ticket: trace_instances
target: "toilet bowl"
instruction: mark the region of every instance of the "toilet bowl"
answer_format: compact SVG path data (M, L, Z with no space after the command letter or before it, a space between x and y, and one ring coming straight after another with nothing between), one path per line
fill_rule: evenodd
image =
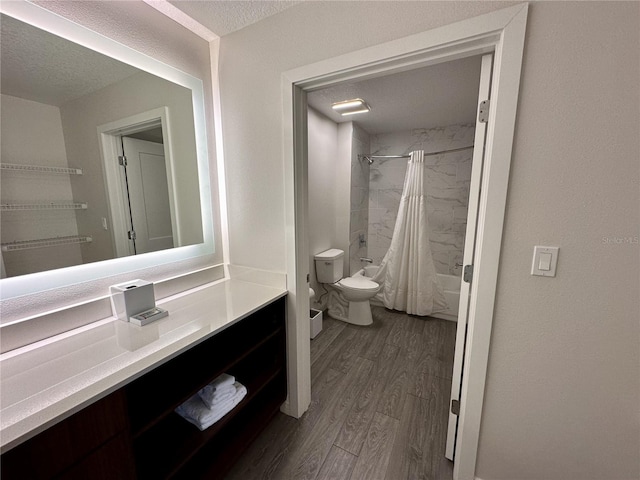
M380 289L380 285L360 275L355 275L351 277L342 278L344 251L337 249L331 249L318 254L314 257L318 282L326 285L329 289L339 293L342 298L338 298L338 293L329 296L329 315L340 320L357 325L371 325L373 322L369 300L377 294Z
M381 286L375 282L360 276L354 276L345 278L337 282L337 287L342 293L347 301L349 301L348 322L357 325L371 325L373 322L369 300L375 296L379 291Z

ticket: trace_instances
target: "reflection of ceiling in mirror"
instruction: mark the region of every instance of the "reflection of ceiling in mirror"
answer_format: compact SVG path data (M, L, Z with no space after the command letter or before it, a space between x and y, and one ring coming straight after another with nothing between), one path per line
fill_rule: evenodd
M1 89L3 94L44 103L49 105L60 106L69 101L108 86L138 72L135 68L100 54L2 14L1 24L0 61Z
M131 134L125 135L128 137L151 142L156 143L163 144L163 133L161 127L158 127Z

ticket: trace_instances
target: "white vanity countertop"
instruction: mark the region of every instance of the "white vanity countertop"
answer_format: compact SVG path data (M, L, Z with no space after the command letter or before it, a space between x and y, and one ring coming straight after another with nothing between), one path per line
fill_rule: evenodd
M119 388L158 365L286 294L286 290L238 280L226 280L158 304L169 311L169 316L143 327L113 319L104 320L29 347L25 347L0 355L0 443L3 452L40 432L98 399Z

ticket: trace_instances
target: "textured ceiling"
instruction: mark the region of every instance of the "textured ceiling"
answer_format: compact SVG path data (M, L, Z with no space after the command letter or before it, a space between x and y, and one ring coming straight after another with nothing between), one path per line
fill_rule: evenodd
M299 3L299 1L280 0L276 1L262 0L237 0L227 1L217 0L213 1L169 0L170 3L219 36L223 36L257 22L265 18L278 13Z
M480 57L477 56L367 80L356 83L343 84L309 93L307 99L310 106L337 123L354 121L371 134L408 130L416 128L430 128L449 125L475 123L477 105L480 70ZM343 117L335 113L330 107L333 102L362 97L371 107L371 112Z
M136 73L137 69L9 17L2 14L0 29L1 34L0 47L0 77L1 93L50 105L58 106L121 80Z

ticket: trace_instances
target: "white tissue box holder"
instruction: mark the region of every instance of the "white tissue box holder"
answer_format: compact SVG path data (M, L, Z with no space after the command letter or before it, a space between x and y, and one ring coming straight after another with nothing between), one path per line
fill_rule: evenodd
M135 315L149 310L155 307L155 300L153 283L143 280L137 279L132 281L116 285L110 287L112 311L114 316L125 322L130 322L129 318Z
M323 323L323 312L320 310L310 309L310 338L313 339L321 332Z

